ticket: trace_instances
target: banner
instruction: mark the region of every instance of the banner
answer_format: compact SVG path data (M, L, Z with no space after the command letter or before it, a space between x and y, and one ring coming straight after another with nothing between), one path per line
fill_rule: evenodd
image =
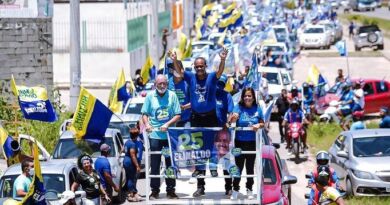
M48 98L47 92L45 88L41 87L37 87L17 86L15 82L13 75L11 81L11 87L14 94L18 99L21 110L25 119L37 120L47 122L53 122L57 120L57 117L53 107Z
M232 140L230 132L226 130L222 130L218 131L205 128L188 129L184 128L182 129L168 129L171 152L170 153L174 167L179 168L185 168L197 165L205 165L209 162L209 166L214 167L221 163L225 170L235 165L230 159L234 159L231 155Z

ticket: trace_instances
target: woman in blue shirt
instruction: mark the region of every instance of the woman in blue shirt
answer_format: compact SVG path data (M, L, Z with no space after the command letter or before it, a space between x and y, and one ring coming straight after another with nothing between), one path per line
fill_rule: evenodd
M141 162L141 158L138 156L136 156L140 154L142 157L142 150L139 150L139 146L141 142L137 139L139 135L139 125L137 122L137 125L129 130L131 139L127 140L124 146L124 149L125 155L123 163L125 170L127 183L126 183L129 193L126 199L130 202L136 202L141 200L141 198L139 194L138 196L137 185L137 177L140 172L141 168L140 166Z
M256 151L256 131L264 127L264 120L263 113L261 109L258 105L256 101L255 92L252 88L248 87L248 88L243 89L239 103L235 107L231 116L228 122L230 123L235 122L237 127L251 127L254 131L236 131L235 146L237 148L241 148L242 151ZM242 154L234 158L236 163L242 174L242 171L245 163L247 175L254 175L255 154ZM253 178L247 178L246 186L247 190L247 196L249 200L254 198L252 190L253 184L254 183ZM233 183L233 190L232 194L231 199L236 199L240 188L239 185L241 178L234 178Z

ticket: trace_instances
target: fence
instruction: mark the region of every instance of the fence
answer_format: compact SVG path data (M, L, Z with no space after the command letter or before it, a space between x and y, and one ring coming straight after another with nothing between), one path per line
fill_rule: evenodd
M150 151L149 141L149 137L144 137L145 143L145 162L146 184L146 204L212 204L261 204L261 189L262 163L262 135L262 130L258 130L256 133L256 151L241 151L241 154L256 154L255 169L255 175L239 175L244 178L251 177L256 178L257 182L256 193L256 198L252 200L248 199L240 199L234 200L217 198L219 199L208 199L203 197L199 199L189 198L183 198L172 200L164 199L149 200L150 188L150 182L151 178L168 178L168 176L159 174L160 175L152 175L149 173L150 165L150 159L149 159L151 155L161 155L163 151ZM183 130L192 132L211 131L219 131L223 129L218 127L208 128L198 128L194 127L190 128L178 128L173 127L168 130ZM235 134L236 130L244 130L248 131L253 129L250 128L230 128L231 136L231 140L230 140L234 148L234 144ZM168 133L168 141L170 158L172 166L175 164L173 164L172 143L170 137ZM187 179L193 176L180 176L180 175L175 177L178 179ZM226 176L222 176L214 177L212 178L227 178L232 176ZM198 178L211 178L211 176L198 176ZM199 139L190 139L198 142ZM144 132L144 136L148 136L148 134ZM221 196L224 192L224 190L221 190ZM183 144L188 142L189 141L184 141ZM231 148L228 152L232 152Z
M80 40L81 52L126 52L127 50L126 22L119 20L84 20L80 22ZM69 34L70 30L68 21L61 22L53 22L53 52L69 52L70 44L70 36Z

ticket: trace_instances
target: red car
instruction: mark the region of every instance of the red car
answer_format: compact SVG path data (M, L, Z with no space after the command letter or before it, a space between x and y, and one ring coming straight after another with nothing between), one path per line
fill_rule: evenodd
M281 160L274 146L268 145L262 145L263 174L262 205L272 205L276 204L287 205L291 204L291 189L290 185L296 183L298 179L294 176L290 176L287 169L285 161Z
M379 112L380 107L385 106L390 107L390 82L386 81L374 79L363 79L364 83L363 87L365 98L365 104L364 111L366 114ZM328 107L330 102L334 100L338 101L340 97L336 95L337 90L339 85L334 85L326 94L325 96L320 97L317 101L316 109L319 114L322 114L327 107ZM352 79L351 82L355 82L359 79Z

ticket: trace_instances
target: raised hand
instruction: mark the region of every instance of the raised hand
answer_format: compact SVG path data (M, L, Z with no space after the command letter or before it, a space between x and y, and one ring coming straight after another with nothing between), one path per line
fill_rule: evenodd
M228 51L226 47L225 46L219 55L221 59L221 60L225 60L227 57Z

